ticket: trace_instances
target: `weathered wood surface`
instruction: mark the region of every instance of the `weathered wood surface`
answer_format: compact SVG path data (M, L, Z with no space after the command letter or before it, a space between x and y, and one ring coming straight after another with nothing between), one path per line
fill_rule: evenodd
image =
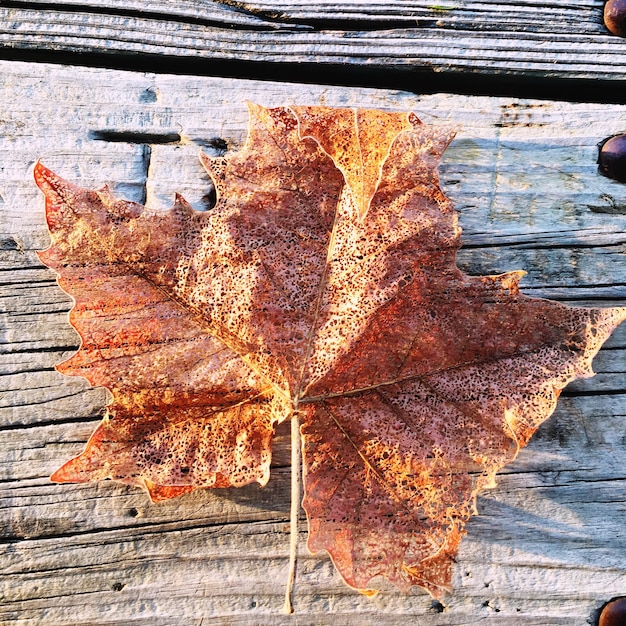
M0 2L0 51L42 50L120 55L156 55L182 59L336 65L364 69L375 67L443 73L471 72L476 75L556 77L613 81L615 90L626 75L626 41L610 34L603 25L603 0L578 0L566 3L535 0L448 0L440 2L417 0L315 2L311 0L253 0L249 2L194 0L173 3L161 0L146 4L137 0L85 0L78 2L43 0ZM589 85L589 99L597 99L593 85Z
M383 583L383 593L371 600L344 586L325 555L307 555L303 520L295 616L280 615L288 551L289 465L287 431L281 430L276 443L272 477L267 488L206 491L151 506L144 493L116 484L54 485L47 478L59 464L82 449L106 401L106 391L54 372L53 366L77 348L77 336L67 322L69 299L56 285L53 273L41 265L34 251L47 245L42 198L31 179L36 158L83 187L109 183L117 194L166 209L178 190L198 209L204 208L210 183L198 162L198 150L237 149L245 138L245 98L267 105L299 103L415 110L425 122L454 125L459 131L441 166L442 184L459 209L465 244L458 262L469 273L495 273L521 268L529 271L522 288L530 294L597 306L625 303L626 187L597 174L597 142L626 127L626 107L443 95L419 96L398 92L144 74L83 68L0 62L3 87L0 121L0 623L26 626L224 624L443 625L584 626L603 602L626 591L626 435L626 327L618 330L594 362L598 376L569 386L557 410L515 462L500 475L498 487L478 498L479 515L469 523L454 575L455 592L439 606L417 588L406 597Z

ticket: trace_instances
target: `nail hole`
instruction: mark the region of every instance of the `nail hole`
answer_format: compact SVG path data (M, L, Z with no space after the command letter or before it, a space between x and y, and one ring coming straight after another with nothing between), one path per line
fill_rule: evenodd
M114 591L118 592L121 591L125 586L125 584L120 582L117 582L112 585L113 592Z
M139 100L140 103L153 103L157 101L157 91L153 88L148 88L140 95Z
M442 613L445 609L444 605L440 602L434 599L431 603L431 611L438 613Z

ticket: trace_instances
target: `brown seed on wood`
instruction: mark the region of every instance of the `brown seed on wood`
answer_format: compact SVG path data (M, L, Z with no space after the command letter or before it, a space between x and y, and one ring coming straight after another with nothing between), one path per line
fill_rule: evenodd
M604 22L608 30L614 34L622 37L626 37L626 0L609 0L606 4L604 10Z
M601 173L608 177L621 182L626 182L626 135L617 135L610 138L603 143L599 153L598 162Z
M626 597L620 597L608 602L603 608L600 615L598 626L626 626Z

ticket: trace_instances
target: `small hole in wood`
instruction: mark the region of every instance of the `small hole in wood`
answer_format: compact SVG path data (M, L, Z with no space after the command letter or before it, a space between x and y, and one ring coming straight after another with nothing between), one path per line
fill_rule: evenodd
M433 600L431 603L431 607L430 607L432 612L440 613L444 612L445 608L443 604L437 600Z
M147 88L140 94L139 99L139 103L153 103L157 101L157 91L153 88Z

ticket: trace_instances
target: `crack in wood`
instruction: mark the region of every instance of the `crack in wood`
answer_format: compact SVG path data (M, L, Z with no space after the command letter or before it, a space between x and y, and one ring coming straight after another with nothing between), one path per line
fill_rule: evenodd
M71 532L61 532L25 537L5 535L0 538L0 545L14 545L29 542L51 541L68 538L73 539L81 537L96 537L109 533L113 534L123 532L132 536L162 535L168 533L181 533L199 530L213 532L240 526L249 528L250 520L227 520L218 522L192 523L182 521L137 523L136 521L131 521L126 525L111 526L104 528L93 528L82 531L76 528ZM277 515L260 520L254 519L255 527L260 528L269 525L283 524L288 521L288 516L283 511L281 515ZM111 542L119 541L117 537L112 537ZM247 556L242 554L239 558L245 560ZM38 570L39 572L48 571L54 571L55 567L50 570ZM277 556L282 560L284 560L284 556ZM59 569L68 569L66 565ZM275 513L281 513L280 511L271 511ZM269 510L264 512L270 514ZM281 534L285 534L284 530Z
M90 130L88 134L90 140L114 142L130 143L148 145L153 144L160 144L164 145L181 143L181 136L177 133L149 133L125 131L119 131L106 129L104 130Z
M98 424L102 419L102 411L99 411L92 415L87 415L76 417L65 417L54 420L51 419L43 420L29 424L3 424L0 428L0 433L15 431L23 431L36 430L42 428L52 428L64 426L70 426L74 424L84 425L86 428L90 428ZM78 441L72 441L68 439L62 442L63 445L79 444L85 446L85 439ZM50 442L56 444L61 442Z
M600 78L579 78L491 71L487 65L479 72L468 74L449 68L440 69L431 64L391 65L369 59L367 64L343 63L321 60L314 62L267 62L237 58L216 58L167 53L143 52L128 53L111 50L107 52L56 46L50 49L30 47L17 42L0 48L0 60L102 68L170 75L233 78L288 83L384 89L398 89L423 95L441 93L464 95L541 99L577 103L622 104L626 98L626 81Z

